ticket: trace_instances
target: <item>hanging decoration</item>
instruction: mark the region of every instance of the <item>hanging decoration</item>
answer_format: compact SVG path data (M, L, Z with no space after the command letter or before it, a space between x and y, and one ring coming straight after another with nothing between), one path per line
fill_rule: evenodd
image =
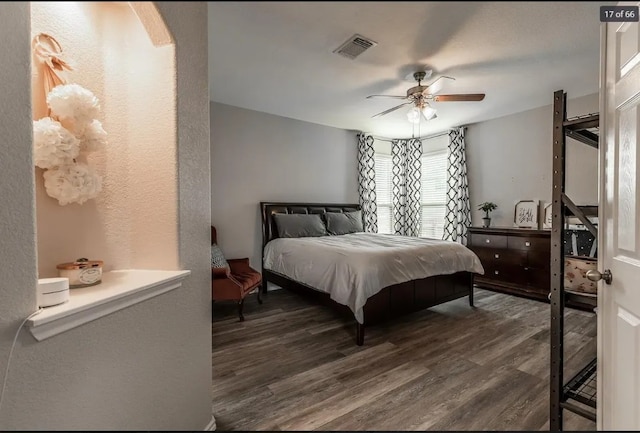
M100 178L95 172L93 168L87 164L81 164L78 163L59 166L53 169L46 170L43 175L45 188L47 193L58 200L60 205L64 205L72 203L82 204L89 199L94 198L100 192L101 186Z
M34 37L32 45L37 60L41 62L48 113L47 117L34 121L33 148L35 166L45 170L43 175L47 194L58 200L60 205L75 203L82 204L88 200L97 197L102 188L102 178L88 163L79 161L80 157L85 157L88 153L100 150L107 144L107 134L97 117L101 114L99 101L91 91L75 83L67 83L66 72L74 70L62 57L62 48L56 39L49 35L42 33Z
M33 122L34 161L36 166L45 169L51 169L68 163L78 157L80 150L79 140L69 131L58 122L48 117Z

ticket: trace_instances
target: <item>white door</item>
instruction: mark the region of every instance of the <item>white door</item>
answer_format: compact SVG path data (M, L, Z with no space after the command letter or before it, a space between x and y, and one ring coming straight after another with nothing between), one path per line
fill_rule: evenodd
M637 150L640 134L640 35L637 22L618 23L612 22L602 26L602 69L600 116L600 151L601 185L599 245L604 246L600 249L599 272L610 270L612 277L610 284L600 281L598 295L598 430L640 430L640 191L640 162ZM637 2L625 2L618 5L639 5Z

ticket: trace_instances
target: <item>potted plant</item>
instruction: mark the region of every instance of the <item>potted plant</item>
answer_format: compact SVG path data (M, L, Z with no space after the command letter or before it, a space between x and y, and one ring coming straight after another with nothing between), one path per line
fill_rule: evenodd
M495 203L491 202L485 202L478 205L478 210L484 211L485 213L485 217L483 217L483 227L489 227L491 222L491 219L489 213L494 210L497 209L497 205Z

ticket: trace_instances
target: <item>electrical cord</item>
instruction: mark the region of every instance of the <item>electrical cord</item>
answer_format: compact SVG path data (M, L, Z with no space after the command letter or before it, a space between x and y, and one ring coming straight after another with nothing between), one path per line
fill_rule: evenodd
M6 367L3 382L2 387L0 391L0 409L1 411L2 404L7 382L9 371L10 363L12 356L13 351L17 341L19 334L21 330L28 320L40 313L44 308L40 308L26 318L24 320L18 328L17 330L10 349Z

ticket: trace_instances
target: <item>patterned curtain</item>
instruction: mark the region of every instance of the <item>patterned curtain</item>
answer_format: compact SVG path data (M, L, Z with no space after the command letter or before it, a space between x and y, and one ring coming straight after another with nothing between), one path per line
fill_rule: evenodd
M418 139L400 139L392 141L393 187L393 205L394 229L396 234L408 236L419 236L420 232L421 218L420 196L421 192L421 168L422 142Z
M447 191L446 214L443 239L466 244L467 234L467 230L471 223L471 216L467 173L464 128L460 127L449 131L449 142L447 172Z
M364 222L364 230L367 232L377 233L378 229L377 224L376 190L374 148L373 146L374 140L371 135L358 134L358 180L359 202L361 206Z

